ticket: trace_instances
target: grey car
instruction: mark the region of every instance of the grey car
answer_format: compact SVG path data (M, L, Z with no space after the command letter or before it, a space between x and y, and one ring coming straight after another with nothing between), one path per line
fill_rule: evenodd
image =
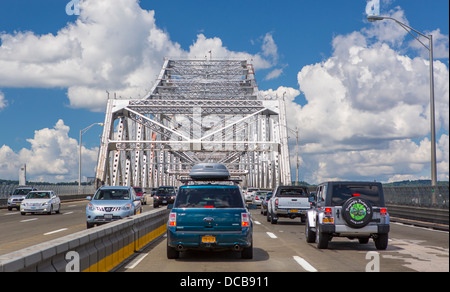
M333 237L346 237L350 239L358 239L361 244L368 244L370 237L374 240L376 248L380 250L386 249L388 245L388 234L390 230L389 217L385 204L383 191L381 183L373 182L327 182L318 185L317 192L311 203L312 208L307 213L307 221L305 229L307 243L316 243L319 249L326 249Z
M140 198L136 196L135 190L131 187L125 186L115 186L111 187L105 186L99 188L93 198L87 197L90 201L86 208L86 222L87 228L90 228L97 224L103 224L125 218L142 212L142 207Z
M20 207L22 202L25 198L29 192L37 190L36 188L27 186L18 186L10 196L7 201L7 207L10 212L13 208L15 208L20 211Z

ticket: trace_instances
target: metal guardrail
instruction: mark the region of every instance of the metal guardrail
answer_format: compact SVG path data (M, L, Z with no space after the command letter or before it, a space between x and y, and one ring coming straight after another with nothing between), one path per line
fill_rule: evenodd
M41 190L51 190L55 192L58 196L62 196L82 194L94 194L96 190L95 185L82 185L79 190L78 185L33 185L36 189ZM14 190L19 185L4 184L6 185L0 185L0 199L7 199Z
M431 223L435 223L441 225L447 225L446 229L448 230L449 222L449 210L447 209L428 208L409 206L387 205L388 213L389 211L390 216L396 218L390 221L394 221L397 219L405 219L423 222ZM423 224L423 226L428 227L433 227L432 224ZM419 225L419 222L414 222L415 225Z
M436 203L432 202L432 186L415 186L411 187L401 186L383 186L386 204L421 207L449 209L449 186L443 186L441 185L436 187L435 194Z

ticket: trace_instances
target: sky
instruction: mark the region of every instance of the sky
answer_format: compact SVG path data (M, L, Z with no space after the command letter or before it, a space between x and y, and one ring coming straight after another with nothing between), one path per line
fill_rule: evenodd
M430 122L429 63L428 51L396 22L387 20L372 23L367 21L366 9L373 0L318 1L266 0L228 1L180 0L165 1L135 0L0 0L0 179L17 180L21 164L27 164L27 179L31 181L62 182L78 180L78 140L80 130L103 121L108 91L122 98L140 98L148 93L161 69L164 58L204 58L210 50L213 58L236 58L251 59L256 71L256 80L262 94L284 96L287 100L287 122L290 129L299 129L299 146L300 180L313 184L328 180L363 180L387 182L430 178ZM449 181L449 0L380 0L380 14L394 18L427 35L433 34L437 157L438 180ZM83 135L82 147L83 159L82 180L94 176L102 127L96 124ZM289 131L291 169L294 177L297 158L293 131Z

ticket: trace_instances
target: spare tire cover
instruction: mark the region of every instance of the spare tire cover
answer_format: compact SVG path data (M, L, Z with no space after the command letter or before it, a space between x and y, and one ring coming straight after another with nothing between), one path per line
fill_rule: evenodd
M361 228L367 225L372 219L373 213L371 204L366 200L359 198L350 198L343 204L342 211L343 217L346 222L348 226L355 228Z

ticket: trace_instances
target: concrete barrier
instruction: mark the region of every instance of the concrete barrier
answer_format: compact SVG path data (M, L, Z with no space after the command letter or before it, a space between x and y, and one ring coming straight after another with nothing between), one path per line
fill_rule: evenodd
M165 209L157 209L128 218L76 233L14 252L0 256L0 272L17 272L21 271L46 272L54 271L59 272L105 272L110 271L143 247L153 241L166 232L166 223L168 218L169 210Z

